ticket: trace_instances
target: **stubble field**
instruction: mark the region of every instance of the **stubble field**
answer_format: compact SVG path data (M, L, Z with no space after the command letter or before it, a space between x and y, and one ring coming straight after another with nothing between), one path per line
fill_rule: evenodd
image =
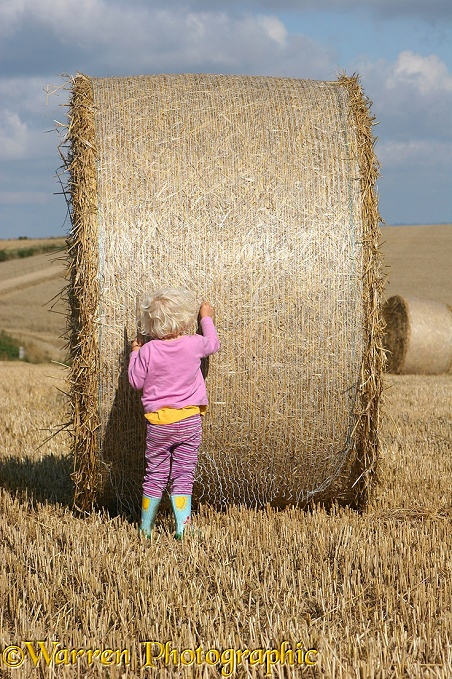
M202 506L195 518L203 536L181 543L174 541L171 516L160 516L152 544L137 537L137 526L126 517L111 517L100 512L82 519L71 512L71 463L69 434L65 431L41 443L67 421L65 369L55 364L0 363L0 468L0 677L114 677L319 677L345 679L447 678L452 676L451 494L452 472L452 376L387 376L381 434L380 482L364 515L346 509L302 511L297 509L255 511L232 506L223 514ZM442 263L452 255L452 226L383 228L383 250L392 269L387 294L406 294L422 283L422 296L452 303L452 282ZM419 261L417 252L431 253Z

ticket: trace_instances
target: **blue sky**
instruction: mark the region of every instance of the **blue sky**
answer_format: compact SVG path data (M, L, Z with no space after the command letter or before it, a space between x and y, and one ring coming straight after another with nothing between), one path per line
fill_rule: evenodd
M65 124L67 93L62 75L80 71L96 77L160 73L203 72L285 76L333 81L340 71L359 74L365 93L373 101L372 111L379 123L374 129L377 138L376 152L383 169L378 184L381 217L388 223L452 223L452 1L443 0L96 0L0 0L0 238L64 235L69 229L65 202L55 174L60 166L55 120Z

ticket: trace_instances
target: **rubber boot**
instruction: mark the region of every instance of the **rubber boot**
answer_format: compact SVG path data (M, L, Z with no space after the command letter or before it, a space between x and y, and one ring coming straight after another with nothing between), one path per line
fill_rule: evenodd
M152 529L154 525L157 512L161 499L161 497L152 497L144 495L143 494L142 501L141 522L139 532L149 538L151 537Z
M191 495L175 495L171 494L171 502L176 523L175 539L182 539L185 529L190 525L191 517Z

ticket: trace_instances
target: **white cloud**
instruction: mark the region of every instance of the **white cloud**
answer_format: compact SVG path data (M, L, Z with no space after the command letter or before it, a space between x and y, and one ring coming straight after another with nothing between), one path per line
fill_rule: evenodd
M372 110L380 124L375 131L376 135L384 137L386 141L396 139L400 142L406 143L412 140L427 140L431 143L442 140L444 145L452 139L452 129L450 123L452 104L452 77L443 61L436 55L426 56L406 51L400 53L393 63L385 60L356 64L356 71L365 74L363 81L365 91L373 102ZM440 143L437 149L438 158L443 157L443 150Z
M55 164L59 158L56 150L58 139L55 130L55 117L66 121L66 110L61 108L66 103L67 93L62 91L61 96L54 96L46 97L45 85L55 78L17 77L19 78L0 78L0 102L4 102L4 106L0 106L0 160L4 161L55 157Z
M25 158L27 155L27 151L30 141L30 134L27 126L20 118L18 114L5 108L0 114L0 160L8 160Z
M159 72L204 71L267 74L284 74L285 64L291 65L293 54L293 44L282 22L274 16L254 16L250 14L229 15L224 12L176 12L160 10L147 17L139 30L114 33L115 27L111 25L111 34L105 45L105 61L111 67L115 65L124 73L126 55L130 53L129 72ZM310 48L305 50L304 66L312 78L319 74L314 69L319 61L325 62L326 50L307 39L303 39ZM297 50L303 40L299 38Z
M382 176L378 182L380 193L380 210L384 220L418 223L450 220L450 201L448 185L452 166L452 132L450 121L452 106L452 91L450 87L450 74L446 66L437 55L425 57L413 52L402 52L392 61L381 59L375 62L354 63L355 70L363 75L363 88L373 102L372 111L380 124L373 131L377 135L376 154L382 166Z
M262 16L257 20L263 28L267 33L269 37L273 39L280 47L285 47L287 41L288 33L284 25L277 17L269 16Z
M399 54L398 59L387 79L386 83L388 88L392 89L402 84L410 85L419 91L423 95L438 91L452 91L452 77L449 73L446 65L441 61L437 55L432 55L425 57L410 51L404 51Z

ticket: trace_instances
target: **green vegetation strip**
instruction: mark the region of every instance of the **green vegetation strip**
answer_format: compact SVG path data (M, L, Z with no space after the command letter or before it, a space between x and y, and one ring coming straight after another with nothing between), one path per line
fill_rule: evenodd
M0 360L4 361L7 360L17 360L19 357L19 342L15 339L3 331L0 331Z
M45 244L47 245L42 245L13 249L0 249L0 262L20 258L24 258L40 254L51 252L62 251L63 249L61 245L53 244Z

